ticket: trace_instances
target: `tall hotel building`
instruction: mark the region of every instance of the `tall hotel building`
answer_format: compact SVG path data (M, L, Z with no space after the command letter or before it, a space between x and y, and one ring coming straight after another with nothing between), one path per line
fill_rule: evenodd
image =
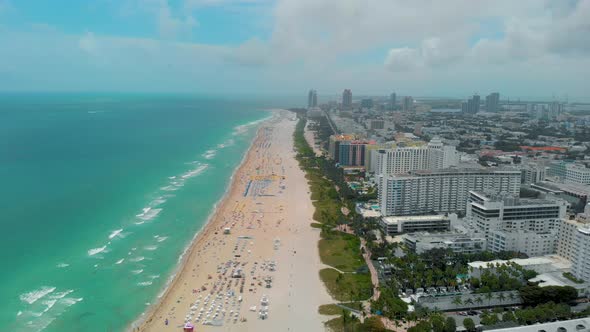
M581 228L578 228L576 234L574 250L572 257L572 267L571 271L574 276L579 279L589 282L590 280L590 228L585 227Z
M358 136L354 135L332 135L329 140L329 147L328 149L329 157L341 166L365 166L366 164L367 147L376 143L373 141L360 140Z
M440 169L436 170L423 170L413 171L408 174L394 175L379 175L379 199L382 215L386 216L399 215L415 215L465 211L469 195L469 191L486 189L495 192L503 192L515 195L519 194L521 175L521 171L473 169Z
M487 240L487 250L494 252L510 251L526 253L529 257L555 254L559 228L566 215L568 205L566 201L558 199L530 199L502 194L493 194L475 191L471 191L467 208L466 218L471 221L475 231L485 236Z
M435 137L427 144L417 144L413 146L399 146L389 149L383 149L371 152L376 155L374 169L376 175L389 175L406 173L413 170L427 170L447 168L458 165L459 161L459 155L454 146L445 146L440 139Z

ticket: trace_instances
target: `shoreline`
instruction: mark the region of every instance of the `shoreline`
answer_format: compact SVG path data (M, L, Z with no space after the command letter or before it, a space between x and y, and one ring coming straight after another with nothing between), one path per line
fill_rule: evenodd
M321 235L317 229L310 227L315 209L311 201L310 190L304 171L300 167L293 148L295 127L297 120L294 114L283 110L276 113L260 126L241 164L236 169L225 194L216 207L209 221L196 236L183 257L177 271L160 298L129 327L134 331L179 331L188 322L195 324L197 331L254 331L283 329L321 331L327 318L318 313L319 306L332 301L319 277L319 270L323 267L316 248Z
M247 161L253 147L264 125L271 122L280 116L278 109L272 109L270 116L254 121L259 121L258 128L243 156L239 163L233 171L226 186L223 194L213 207L202 227L197 231L178 258L177 265L168 278L162 290L158 292L153 303L135 319L129 324L125 331L140 331L144 328L147 321L153 318L152 316L160 309L169 293L174 287L179 280L180 276L188 266L188 261L193 251L195 250L198 243L214 224L215 219L221 211L223 206L229 197L236 180L236 176L242 169Z

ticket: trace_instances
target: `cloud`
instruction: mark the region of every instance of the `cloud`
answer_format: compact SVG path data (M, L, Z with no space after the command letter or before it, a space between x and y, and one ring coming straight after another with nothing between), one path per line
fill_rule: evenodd
M195 19L189 14L185 14L184 18L176 17L173 15L170 7L167 1L160 1L159 9L157 7L157 20L158 28L160 36L167 39L171 39L177 37L181 33L190 33L191 30L198 25Z
M123 0L118 11L121 16L128 17L140 14L149 16L153 23L159 38L168 40L185 39L190 36L194 28L198 28L199 24L190 11L183 8L179 8L172 6L168 0Z
M228 49L227 54L224 58L230 62L245 66L262 66L271 63L273 59L271 57L271 50L266 43L257 38L254 38L247 41L235 48Z
M515 64L538 58L549 57L565 57L575 55L590 55L590 0L582 0L568 5L550 5L542 7L540 2L537 10L530 11L536 15L528 16L523 12L521 17L512 17L504 18L503 29L499 38L478 38L472 47L467 46L466 41L455 38L454 42L449 42L448 37L453 35L439 33L438 37L423 39L421 47L411 47L391 48L383 63L388 69L395 70L414 68L435 67L440 65L461 64L466 65L471 63L480 65L499 64Z
M401 48L395 48L390 50L386 58L385 63L388 68L395 70L408 70L413 69L419 67L423 65L423 61L420 57L420 53L416 49L412 49L407 47Z
M567 1L511 0L482 1L464 0L370 0L125 0L123 15L139 15L141 24L148 20L149 39L100 34L89 25L87 32L70 35L38 29L29 34L0 29L0 70L22 80L21 87L32 88L52 77L61 83L47 85L88 89L102 87L125 90L180 90L217 89L223 91L244 90L282 92L306 91L312 85L320 91L340 92L345 86L368 94L396 89L401 94L464 94L508 88L515 93L556 93L587 94L582 77L590 75L590 0ZM236 32L243 40L230 43L226 40L216 39L217 46L193 42L210 32L209 27L201 26L195 19L202 9L215 6L217 15L252 10L261 15L242 15L243 20L206 39L211 40L247 25L268 29L252 29L255 33L246 37Z

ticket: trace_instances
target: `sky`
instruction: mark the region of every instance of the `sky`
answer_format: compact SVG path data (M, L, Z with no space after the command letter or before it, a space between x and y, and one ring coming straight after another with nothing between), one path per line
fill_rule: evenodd
M354 94L387 94L394 91L400 95L461 97L476 93L484 95L494 91L513 98L539 97L565 99L590 99L590 0L314 0L0 0L0 91L158 92L271 94L306 95L306 91L314 87L320 96L340 94L343 89L350 88Z

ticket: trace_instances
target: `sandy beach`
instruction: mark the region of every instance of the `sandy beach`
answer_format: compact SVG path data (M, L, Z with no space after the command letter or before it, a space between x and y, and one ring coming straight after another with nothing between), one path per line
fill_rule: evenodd
M146 331L180 331L188 320L195 325L195 331L324 331L323 322L329 318L317 314L318 305L333 302L319 278L318 271L322 267L317 250L319 230L310 227L314 209L305 177L294 157L293 133L296 122L294 114L278 110L275 117L262 125L244 161L235 174L228 192L210 221L193 242L174 280L157 304L153 305L135 330Z

